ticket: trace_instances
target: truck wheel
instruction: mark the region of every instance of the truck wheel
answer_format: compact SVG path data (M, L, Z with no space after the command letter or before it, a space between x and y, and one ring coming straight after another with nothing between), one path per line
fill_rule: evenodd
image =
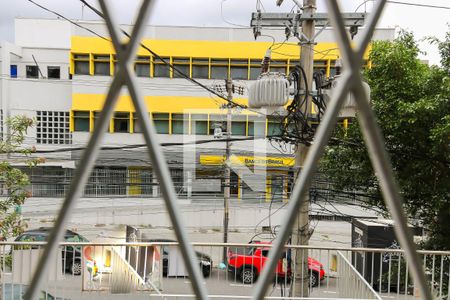
M244 284L250 284L256 281L257 275L255 269L251 266L243 266L241 269L240 274L240 278Z

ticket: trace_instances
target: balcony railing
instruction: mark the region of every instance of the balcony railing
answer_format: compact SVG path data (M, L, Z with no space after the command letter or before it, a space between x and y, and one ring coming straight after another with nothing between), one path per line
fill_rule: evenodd
M41 274L44 278L41 290L41 299L79 299L87 297L105 299L118 296L122 299L133 298L135 294L152 296L156 299L195 298L184 262L177 243L155 243L61 243L56 257L51 259L52 263L47 274ZM277 265L272 286L266 298L277 299L294 299L291 295L293 289L302 289L302 285L307 285L311 299L380 299L384 298L413 299L421 299L418 290L412 279L402 250L394 249L307 247L287 245L284 249L283 255ZM196 263L203 276L203 283L210 292L209 298L234 299L245 299L250 298L259 275L267 260L271 245L263 243L241 244L227 244L193 243L197 259ZM44 242L0 242L1 261L0 284L1 292L1 299L20 299L26 291L43 250ZM436 297L440 299L449 299L449 282L450 252L420 251L430 284ZM307 249L308 257L307 276L296 276L296 269L305 270L294 266L296 252L303 253L300 249ZM221 262L224 246L228 251L228 262ZM306 278L303 282L297 278Z

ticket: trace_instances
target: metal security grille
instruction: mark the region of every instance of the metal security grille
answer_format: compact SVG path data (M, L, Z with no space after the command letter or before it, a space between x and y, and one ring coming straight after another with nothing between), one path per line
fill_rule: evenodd
M317 165L337 121L338 113L348 93L354 93L360 113L358 115L374 169L380 183L385 201L395 221L397 237L404 250L414 280L418 285L422 299L432 299L431 292L427 285L421 261L418 256L402 208L402 202L389 159L384 147L383 139L363 87L360 71L363 56L385 4L386 0L377 1L360 43L355 48L351 47L340 11L336 0L328 0L329 18L336 34L341 54L347 70L343 75L343 84L339 85L330 102L322 122L319 126L312 146L301 173L293 190L284 220L267 262L255 287L253 295L253 299L263 299L272 283L276 264L281 256L299 208L308 190ZM196 299L208 299L208 294L203 282L192 245L188 240L186 229L180 213L170 173L157 139L154 126L146 116L148 110L137 86L133 68L133 61L151 6L155 1L144 0L139 10L133 31L126 43L122 43L123 39L105 0L99 0L112 42L118 58L118 70L112 82L96 127L81 160L58 216L44 252L25 296L26 300L35 300L50 261L57 253L58 243L63 239L65 224L76 201L81 195L99 152L100 142L106 130L122 87L127 87L140 122L154 172L159 183L189 276Z
M69 112L59 111L37 111L36 140L38 144L72 144L72 136L69 129Z

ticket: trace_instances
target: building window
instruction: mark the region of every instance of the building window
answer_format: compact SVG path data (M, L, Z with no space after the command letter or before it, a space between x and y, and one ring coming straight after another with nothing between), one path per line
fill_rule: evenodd
M75 54L74 56L75 74L84 75L88 75L90 74L89 69L89 55L87 54Z
M206 114L191 114L191 133L197 135L207 135L209 130L208 129L208 115Z
M114 126L114 132L121 133L128 133L129 131L130 117L128 112L116 112L115 111L113 120Z
M232 131L231 131L233 136L245 136L247 128L246 127L247 124L246 119L246 115L235 115L237 116L232 116Z
M94 55L94 74L97 75L109 76L110 74L110 56L108 55Z
M265 136L266 126L266 120L264 116L249 116L248 119L248 135L250 136L254 136L261 137Z
M143 128L140 123L139 124L138 118L136 113L133 113L133 133L141 133L143 132L142 128ZM147 116L149 119L150 115L150 114L148 114Z
M156 128L156 132L159 134L169 134L169 113L153 113L152 115L155 128Z
M272 72L276 72L280 73L287 74L287 64L288 66L287 60L273 60L270 62L270 66L269 71Z
M177 58L173 57L173 64L176 68L178 70L184 74L186 76L190 77L190 59L188 58ZM173 73L173 78L183 78L185 77L178 72L174 70Z
M209 59L207 58L193 58L192 61L192 78L208 79L209 75Z
M50 79L60 79L60 67L58 66L48 66L47 69L47 78Z
M72 144L72 136L70 132L69 121L69 112L57 111L37 111L36 114L37 118L36 135L36 140L38 144Z
M97 123L99 120L101 112L100 111L96 111L93 113L94 121L94 129L95 127L96 125L97 127ZM106 127L106 132L110 132L110 124L109 121Z
M250 62L250 80L256 80L261 73L261 60L255 59L251 59Z
M13 78L17 78L17 65L10 65L10 77Z
M326 74L327 66L327 60L314 60L313 65L313 70L314 72L323 71L324 74Z
M219 128L224 135L227 134L225 133L227 128L226 125L226 120L227 116L222 114L210 114L209 119L209 131L210 135L214 135L217 128Z
M154 57L153 66L154 73L154 77L170 77L170 67L163 62L163 60L168 63L170 62L170 58L168 57L160 57L164 60Z
M211 59L211 79L227 79L228 77L228 64L229 60L227 59Z
M248 78L248 60L246 59L241 59L237 60L232 59L230 63L230 70L231 78L234 79L247 80Z
M267 136L277 136L281 135L282 131L282 117L269 116L267 120L268 122Z
M26 68L26 78L36 78L40 77L38 75L39 73L38 66L32 65L27 65Z
M74 131L79 132L89 132L90 126L90 112L88 111L74 111L73 114L74 127Z
M148 56L138 56L136 60L135 66L136 76L141 77L150 77L150 57Z
M188 119L189 121L188 115L182 114L172 114L172 134L188 134Z

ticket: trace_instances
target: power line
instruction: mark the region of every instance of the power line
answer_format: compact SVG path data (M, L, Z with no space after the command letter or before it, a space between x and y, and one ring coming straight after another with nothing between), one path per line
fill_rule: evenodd
M176 142L160 143L160 146L164 147L177 146L194 145L212 143L216 142L239 141L244 141L258 139L265 139L265 137L248 137L246 138L236 138L226 139L228 138L209 140L201 140L183 143L184 142ZM68 148L62 148L47 150L37 150L32 153L55 153L73 151L80 150L84 150L86 147L72 147ZM107 150L128 149L132 149L139 148L148 146L145 144L130 144L132 145L114 146L107 146L101 147L101 150Z
M209 92L215 95L233 105L240 107L244 109L248 109L249 108L245 105L240 104L228 99L224 96L212 89L185 74L169 62L168 62L148 47L142 43L139 45L146 50L155 57L157 58L165 64L171 69L180 75L187 80L203 88ZM96 14L103 19L105 19L104 14L84 0L79 0L84 4ZM123 34L129 38L131 38L131 35L123 29L119 29Z
M139 45L146 50L155 57L161 61L171 69L185 79L197 85L211 93L226 101L234 106L240 107L244 109L249 109L246 105L240 104L228 99L219 93L215 91L207 86L192 78L185 74L169 62L168 62L148 47L142 43ZM81 25L54 11L44 6L39 4L32 0L27 0L31 3L42 9L55 15L61 18L82 29L86 30L96 36L101 38L106 41L111 42L111 40L86 27ZM104 16L101 12L84 0L79 0L96 14L104 20ZM131 37L129 33L122 29L120 29L122 33L126 36L130 38ZM261 114L259 111L253 111L256 113Z
M387 3L397 4L404 5L412 6L423 7L431 8L444 9L450 10L450 7L442 6L433 5L427 4L415 3L411 3L399 1L396 1L388 0Z

